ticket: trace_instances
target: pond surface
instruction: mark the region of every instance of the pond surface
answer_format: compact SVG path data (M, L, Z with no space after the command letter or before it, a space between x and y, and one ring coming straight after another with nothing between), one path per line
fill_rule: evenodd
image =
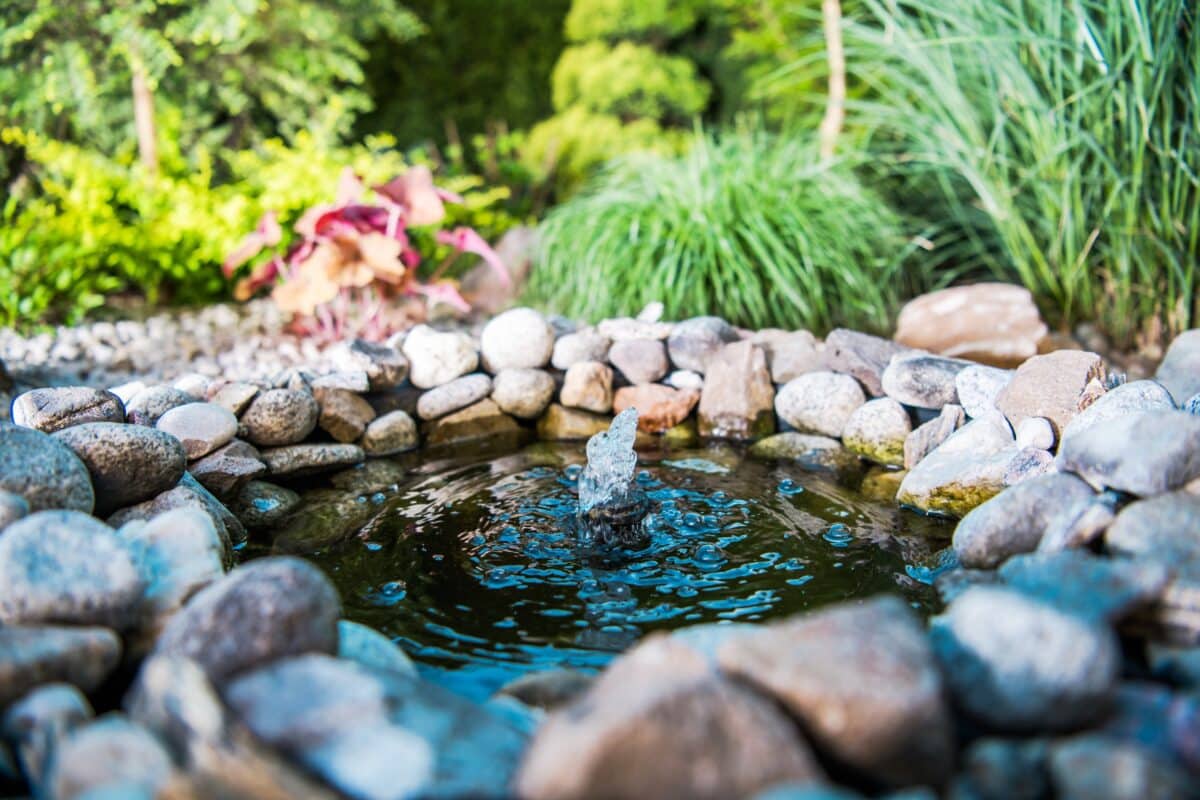
M929 581L953 527L944 522L920 517L791 465L759 462L724 444L691 450L641 452L638 478L653 507L644 546L618 551L582 547L575 525L577 480L584 460L584 447L536 444L514 454L419 461L403 479L382 492L366 492L348 502L368 509L348 540L309 555L338 585L347 617L371 626L398 640L428 677L467 696L482 700L505 683L528 672L563 667L595 671L649 631L708 623L765 621L848 598L897 591L924 613L938 603Z

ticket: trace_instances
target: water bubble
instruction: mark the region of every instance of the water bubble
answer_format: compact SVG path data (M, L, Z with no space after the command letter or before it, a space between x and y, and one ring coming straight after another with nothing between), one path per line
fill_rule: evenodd
M381 543L368 541L364 543L365 548L369 551L373 552L377 552L382 549L383 545Z
M853 536L847 526L842 523L835 523L822 535L825 540L836 547L846 548L853 540Z
M715 564L724 560L724 554L717 546L710 544L703 544L696 548L694 555L695 561L701 564Z
M577 481L583 469L581 465L573 464L563 468L564 476L570 481Z
M793 496L804 492L805 488L794 480L789 478L782 479L777 487L780 494L787 496Z
M637 472L636 480L643 485L652 483L654 479L652 473L649 471L644 469Z
M384 503L387 499L386 495L382 492L377 492L370 496L371 502L378 505Z

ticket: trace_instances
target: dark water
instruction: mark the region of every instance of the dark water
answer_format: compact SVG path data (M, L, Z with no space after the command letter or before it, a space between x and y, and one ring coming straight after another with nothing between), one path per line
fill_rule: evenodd
M575 529L576 485L584 448L537 444L515 455L425 461L386 492L371 492L351 501L366 509L367 522L349 540L310 555L338 584L347 616L394 636L430 678L471 697L483 698L508 681L530 671L561 667L598 669L647 632L705 623L765 621L848 598L897 591L923 612L933 609L937 599L928 583L951 529L946 523L919 517L792 466L758 462L727 446L667 453L642 453L638 479L654 505L646 545L626 551L593 551L581 546Z

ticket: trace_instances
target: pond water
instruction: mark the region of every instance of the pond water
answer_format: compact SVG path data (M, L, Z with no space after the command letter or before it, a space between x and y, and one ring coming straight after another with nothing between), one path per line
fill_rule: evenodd
M765 621L848 598L897 591L924 613L938 603L929 582L953 527L944 522L918 516L841 484L790 465L759 462L727 444L680 451L641 451L637 480L652 502L645 543L632 550L594 549L583 546L576 527L577 485L584 458L584 447L538 444L512 454L417 460L400 482L346 500L341 519L357 518L354 536L307 555L326 571L342 594L345 616L395 637L428 677L471 698L483 699L507 682L528 672L563 667L596 670L649 631L709 623Z

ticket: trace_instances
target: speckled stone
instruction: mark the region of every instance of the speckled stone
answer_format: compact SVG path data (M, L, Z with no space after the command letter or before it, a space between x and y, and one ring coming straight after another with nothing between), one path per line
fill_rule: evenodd
M264 447L288 445L300 442L309 436L317 426L320 410L315 398L308 392L291 389L272 389L261 393L254 399L241 418L241 423L245 433L245 438L253 444Z
M503 411L521 419L534 419L542 413L552 400L557 387L553 377L543 370L530 368L511 368L500 371L493 380L491 397Z
M612 410L613 396L613 371L608 365L593 361L582 361L574 364L567 369L560 396L561 405L570 408L576 408L600 414L607 414Z
M608 353L609 362L632 384L659 382L668 372L670 366L666 349L661 341L653 339L627 339L614 342Z
M154 427L161 416L173 408L196 402L197 398L173 386L161 385L146 388L136 393L126 404L126 421L130 423Z
M903 466L905 442L912 429L908 414L900 403L890 398L879 398L868 401L853 412L843 428L842 439L847 449L866 459L885 466Z
M80 424L91 422L106 422L123 423L125 419L125 408L120 399L110 392L86 387L53 387L32 390L17 396L12 402L11 417L14 423L49 433Z
M318 444L302 444L263 449L261 456L268 469L268 474L273 477L295 477L329 471L357 463L365 459L365 451L358 444Z
M160 417L155 426L159 430L172 435L182 443L188 460L201 458L230 442L238 432L238 419L231 411L212 403L189 403L169 410Z
M375 419L376 413L369 403L355 392L338 388L316 388L314 394L320 409L318 426L338 442L349 443L357 441L363 434L369 423Z
M22 497L32 511L59 508L91 513L95 504L95 496L88 468L68 446L51 436L36 430L0 421L0 489Z
M143 426L105 422L94 422L71 426L52 435L71 449L87 467L96 493L96 514L103 516L119 508L147 500L172 487L180 480L186 467L186 453L180 441L168 433Z
M366 454L374 456L392 455L414 449L419 445L419 436L416 424L409 414L398 409L379 416L368 425L360 443Z
M471 405L487 397L492 392L492 380L486 374L477 373L461 377L425 392L417 402L417 415L426 421L440 418Z

